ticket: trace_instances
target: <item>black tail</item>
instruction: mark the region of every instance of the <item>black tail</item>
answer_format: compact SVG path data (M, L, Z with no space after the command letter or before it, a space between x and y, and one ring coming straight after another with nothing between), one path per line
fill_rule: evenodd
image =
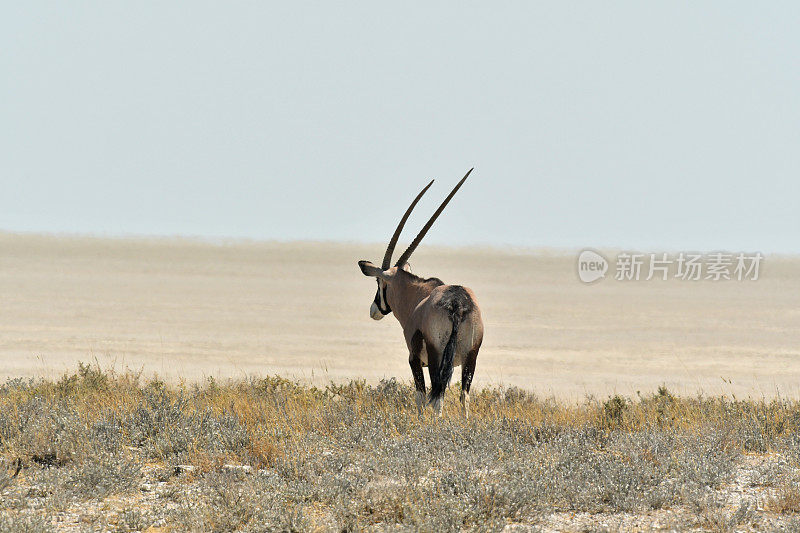
M442 355L442 359L439 366L437 379L432 380L432 386L429 401L443 397L453 373L453 362L456 345L458 329L460 318L459 316L457 320L453 320L453 326L450 338L449 338Z
M453 374L453 364L458 336L459 326L465 315L472 311L473 303L466 291L460 286L450 286L444 293L438 305L448 311L452 324L451 334L443 352L438 371L438 376L431 376L432 386L429 399L431 401L438 398L442 398Z

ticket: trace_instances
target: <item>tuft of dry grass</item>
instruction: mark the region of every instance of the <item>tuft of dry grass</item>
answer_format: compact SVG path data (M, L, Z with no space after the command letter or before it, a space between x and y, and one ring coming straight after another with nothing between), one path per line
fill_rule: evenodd
M278 377L172 385L131 372L118 373L83 364L57 381L13 379L0 386L0 530L39 531L72 524L120 530L285 531L386 529L433 530L500 530L510 524L546 525L561 513L587 513L595 517L667 513L679 526L724 530L775 526L770 520L789 520L800 511L795 471L800 467L800 402L676 397L662 387L653 394L566 404L516 388L493 388L473 392L471 420L462 419L456 393L447 393L443 419L417 418L411 384L388 380L374 386L359 380L316 389ZM783 460L755 472L749 485L765 492L766 512L758 513L749 501L728 500L726 490L735 484L745 458L778 454Z

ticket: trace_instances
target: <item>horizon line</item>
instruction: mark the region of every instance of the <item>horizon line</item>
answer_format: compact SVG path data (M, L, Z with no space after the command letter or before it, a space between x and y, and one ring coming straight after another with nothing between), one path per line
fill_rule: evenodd
M0 228L0 237L38 238L57 240L84 240L130 242L166 242L170 241L215 246L274 244L284 245L299 244L318 244L352 246L385 246L386 242L374 241L347 240L324 238L300 239L261 238L237 236L213 236L197 234L153 234L131 233L65 232L14 230ZM655 248L606 244L596 244L583 246L561 245L523 245L511 243L499 243L475 242L474 243L452 244L433 243L420 245L428 248L451 250L481 249L488 251L495 250L507 253L512 252L525 254L572 255L587 249L604 252L669 253L692 252L709 253L724 252L761 253L765 256L777 257L800 258L800 251L796 252L760 250L744 250L715 247L703 249L695 247L677 248L670 246Z

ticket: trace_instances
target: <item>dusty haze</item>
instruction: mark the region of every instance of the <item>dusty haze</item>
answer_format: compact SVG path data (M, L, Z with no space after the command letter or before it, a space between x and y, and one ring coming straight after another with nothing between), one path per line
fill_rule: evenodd
M57 376L80 361L138 369L170 379L277 374L318 383L363 378L372 381L390 377L411 380L399 323L392 316L375 323L367 314L376 287L356 267L357 259L381 260L382 245L311 243L246 243L214 244L176 239L121 240L0 234L0 378L19 376ZM575 276L575 254L422 247L412 257L413 272L469 286L477 293L487 328L477 367L475 386L498 384L516 385L564 398L650 391L663 384L682 393L800 396L800 258L766 256L757 282L619 282L609 279L587 287Z

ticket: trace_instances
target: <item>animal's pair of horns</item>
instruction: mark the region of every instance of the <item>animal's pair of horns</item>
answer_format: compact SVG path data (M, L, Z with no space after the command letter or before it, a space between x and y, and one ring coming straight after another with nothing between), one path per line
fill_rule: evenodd
M396 262L395 266L401 266L406 263L435 221L458 190L466 180L474 168L473 166L457 184L428 221L409 246ZM420 199L433 183L433 179L427 186L426 185L413 201L401 219L390 241L385 254L382 265L382 269L385 270L389 268L391 262L391 258L398 239L407 220L412 211Z

